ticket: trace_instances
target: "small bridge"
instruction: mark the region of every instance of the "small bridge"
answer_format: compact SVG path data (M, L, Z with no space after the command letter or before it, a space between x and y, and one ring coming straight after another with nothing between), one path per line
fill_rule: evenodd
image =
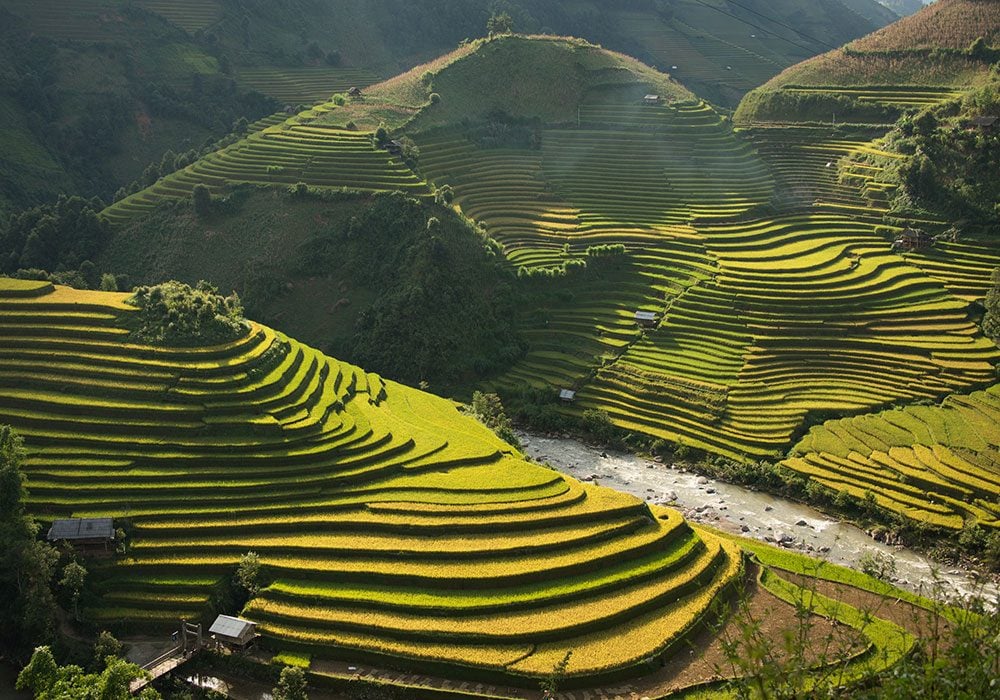
M151 661L143 665L142 669L148 673L148 677L132 680L129 689L131 694L135 695L150 684L193 658L202 648L202 625L181 621L180 636L180 643ZM172 640L177 641L178 633L174 632Z

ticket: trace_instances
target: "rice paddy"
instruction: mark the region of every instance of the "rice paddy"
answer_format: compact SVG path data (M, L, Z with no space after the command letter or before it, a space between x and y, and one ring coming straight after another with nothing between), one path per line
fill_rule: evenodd
M742 571L742 556L735 546L694 532L676 512L652 509L629 496L572 481L547 468L530 464L451 404L338 362L265 327L251 323L246 336L225 346L185 349L133 345L123 325L131 311L121 294L76 291L41 283L2 280L0 284L0 411L26 439L32 510L45 519L71 515L112 517L131 532L129 552L115 567L98 567L99 595L85 610L90 619L139 629L171 624L179 617L207 616L218 584L231 576L242 552L258 552L271 584L245 609L272 645L294 651L418 660L529 677L551 672L550 656L583 649L569 671L580 678L625 670L670 648L706 613L711 603ZM637 644L615 648L605 640L633 635Z

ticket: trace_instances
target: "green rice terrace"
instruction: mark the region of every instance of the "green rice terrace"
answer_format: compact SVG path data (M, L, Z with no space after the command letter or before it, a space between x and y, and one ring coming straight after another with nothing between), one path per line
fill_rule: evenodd
M171 629L178 618L201 619L210 613L242 553L252 549L260 555L269 583L241 614L258 623L268 649L313 654L313 672L323 676L326 658L418 667L422 672L510 685L545 676L572 649L567 679L576 686L654 672L658 656L668 665L645 682L657 694L710 680L684 665L682 641L720 613L713 605L749 576L761 580L754 602L786 621L793 619L794 575L810 566L804 558L739 542L688 525L678 513L533 465L448 401L399 385L323 355L270 329L247 321L242 336L224 345L182 348L138 344L132 339L137 311L125 294L79 291L46 283L0 279L0 404L5 419L26 439L30 507L43 521L62 516L115 518L130 531L128 554L95 566L96 593L83 604L86 619L121 630ZM867 675L895 662L914 642L908 631L889 621L866 622L852 605L827 601L816 612L857 630L848 677ZM822 573L849 590L877 590L876 582L829 567Z
M360 98L339 97L261 131L110 207L105 214L120 225L202 182L221 192L230 184L249 182L375 191L394 188L425 196L448 186L460 211L483 225L539 301L522 318L529 349L523 359L488 385L505 393L528 385L547 391L574 390L577 402L564 411L603 410L617 427L735 458L783 456L815 417L859 413L984 387L993 381L1000 350L977 329L967 303L982 298L1000 254L995 245L962 239L925 253L899 255L889 247L904 223L887 226L888 197L872 170L852 159L868 153L901 159L878 145L888 126L750 123L735 132L724 117L665 76L625 57L573 40L511 36L477 43L367 90ZM960 85L943 92L917 91L912 98L874 88L855 96L897 113L961 93ZM420 156L408 162L373 145L372 132L379 123L416 143ZM574 280L585 265L605 272ZM637 311L652 315L652 323L636 324ZM537 76L538 65L552 67L547 79ZM546 294L548 284L570 293Z

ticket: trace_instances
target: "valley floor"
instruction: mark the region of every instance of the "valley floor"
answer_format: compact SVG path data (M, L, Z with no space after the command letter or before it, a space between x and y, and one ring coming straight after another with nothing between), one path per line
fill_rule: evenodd
M834 520L814 508L739 486L701 477L693 472L650 461L633 455L602 451L574 439L556 438L521 433L520 437L527 455L577 479L594 481L653 503L662 503L681 510L687 519L758 540L778 542L784 539L788 547L857 570L865 553L878 553L894 557L897 569L895 584L924 595L930 594L935 569L947 595L981 593L990 598L1000 597L1000 588L995 583L980 591L974 572L952 567L942 569L931 560L909 549L888 546L875 541L857 526Z

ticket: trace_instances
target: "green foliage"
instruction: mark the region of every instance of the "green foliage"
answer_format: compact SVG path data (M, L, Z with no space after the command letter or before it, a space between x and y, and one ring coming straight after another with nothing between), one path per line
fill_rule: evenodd
M491 36L513 33L514 24L513 19L508 12L494 12L487 21L487 33Z
M40 643L49 642L54 632L55 603L50 585L58 558L57 551L37 539L38 527L26 513L25 504L27 493L21 466L24 456L22 441L9 426L0 425L0 541L3 545L0 549L0 618L6 631L0 637L0 649L9 653L21 653Z
M994 83L968 95L961 104L947 104L926 110L915 117L901 120L889 139L897 152L912 155L897 165L888 167L888 181L902 186L895 207L905 207L908 202L952 220L964 219L990 225L1000 216L1000 181L994 174L1000 170L1000 133L971 126L971 119L984 114L993 114L1000 109L1000 83Z
M1000 268L994 268L992 275L992 287L987 294L985 301L985 307L986 311L982 324L983 334L1000 344Z
M544 694L544 698L552 698L558 691L559 685L566 674L567 669L572 656L572 650L568 650L565 655L554 667L551 673L544 680L540 682L540 687Z
M473 415L481 422L496 433L499 437L516 448L520 449L520 443L513 429L512 423L504 410L500 397L494 393L486 393L475 391L470 408Z
M213 198L209 189L206 185L199 183L192 190L191 196L194 209L197 214L202 217L208 216L212 211Z
M288 666L281 670L278 684L272 691L272 697L276 700L308 700L307 687L305 673L301 667L293 666Z
M94 663L98 669L106 667L108 657L123 657L124 651L124 645L108 631L104 630L100 632L94 645L93 656Z
M56 204L40 206L19 213L5 222L0 219L0 271L13 272L21 268L35 268L53 271L57 268L77 267L95 256L102 248L109 236L108 224L97 215L102 207L101 202L75 197L60 196Z
M879 682L843 695L851 700L935 700L939 698L961 698L965 699L996 698L1000 692L1000 616L982 599L972 598L953 618L949 629L935 625L919 641L918 653L907 656L881 677Z
M129 686L133 680L144 677L145 673L139 666L109 655L103 670L99 673L86 674L78 665L58 666L49 647L43 646L36 649L29 663L19 674L16 685L17 689L30 691L36 700L127 700L132 697ZM138 697L142 700L159 700L160 694L148 687Z
M252 598L258 594L260 590L260 577L262 565L259 555L252 550L241 556L236 573L236 584L245 591L248 596Z
M150 287L139 287L127 301L140 309L132 336L135 341L147 344L180 347L216 345L230 342L246 334L248 327L244 319L242 306L238 297L234 294L223 298L216 288L203 281L193 288L189 285L173 281Z
M70 561L63 569L62 576L59 582L60 586L67 595L72 603L74 618L79 620L79 612L78 603L83 591L87 575L87 569L75 561Z
M333 348L335 354L349 357L374 371L414 385L423 379L437 385L486 376L506 367L523 352L514 324L515 297L509 276L488 251L480 234L447 209L429 207L397 193L378 196L347 224L334 226L317 234L302 248L301 271L307 275L328 274L336 270L358 287L376 291L374 302L360 312L349 348ZM441 222L428 230L429 214Z
M892 556L876 550L867 550L862 555L859 561L859 568L864 574L883 581L889 581L895 577L897 570L896 561Z

